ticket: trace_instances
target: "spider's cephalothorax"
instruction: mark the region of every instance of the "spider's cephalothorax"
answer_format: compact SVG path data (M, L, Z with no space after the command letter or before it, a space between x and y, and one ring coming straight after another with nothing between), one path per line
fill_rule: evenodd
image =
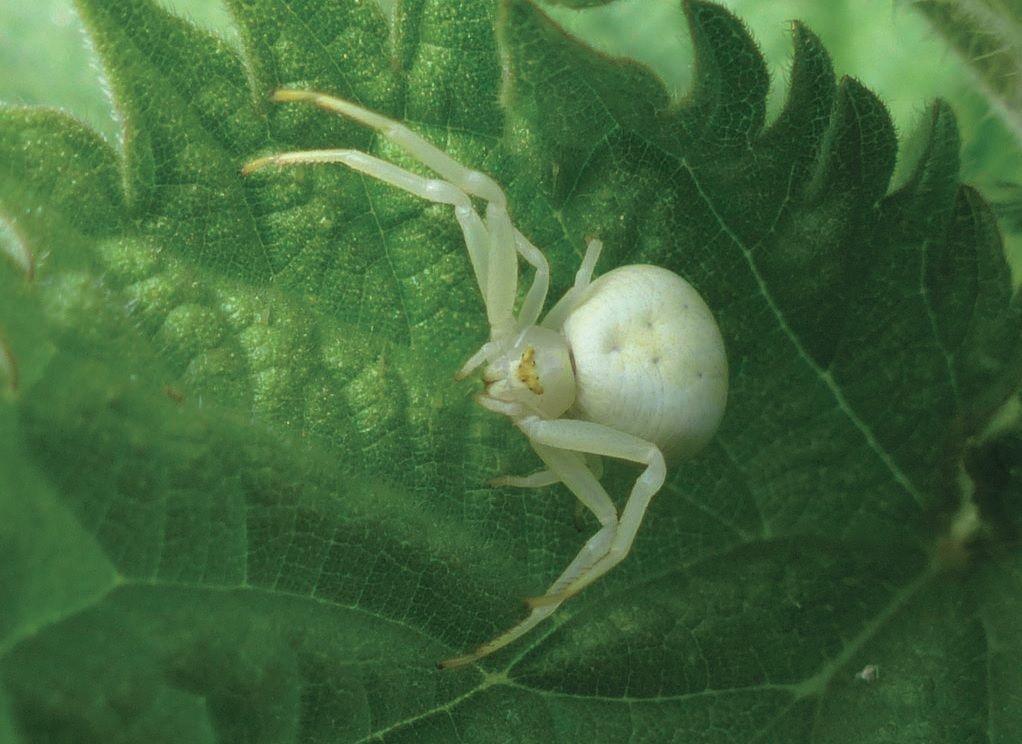
M314 92L279 90L273 97L278 102L306 101L374 128L443 177L427 179L360 151L343 149L281 153L253 160L243 167L244 174L268 165L337 162L429 200L453 206L486 308L491 337L456 375L460 379L482 366L485 389L476 399L485 408L507 416L527 438L546 468L529 476L503 476L493 484L534 488L562 482L596 516L601 526L543 595L529 600L531 612L524 620L471 653L439 663L443 669L472 663L515 640L552 613L564 601L614 567L628 553L650 501L665 482L666 456L676 460L692 456L708 442L720 424L727 398L728 372L723 342L713 315L694 288L679 276L661 267L641 265L622 266L594 280L593 273L602 245L591 239L573 285L540 321L549 283L547 258L510 222L504 190L487 175L467 168L401 124L345 100ZM599 480L603 455L644 465L620 514ZM515 314L519 256L535 269L534 280ZM471 196L487 201L485 218L476 213Z
M507 351L502 351L484 370L483 379L486 384L485 392L480 400L483 405L511 406L520 409L520 413L528 412L545 419L558 419L573 406L576 396L576 385L569 347L565 337L558 332L538 326L531 326L512 339Z

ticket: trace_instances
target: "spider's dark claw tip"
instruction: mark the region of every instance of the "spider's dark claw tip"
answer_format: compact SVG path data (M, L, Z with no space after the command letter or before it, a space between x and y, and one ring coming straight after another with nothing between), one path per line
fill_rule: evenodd
M471 655L467 656L457 657L440 661L436 665L437 669L441 671L463 667L475 661L476 657Z
M312 99L316 95L306 91L285 88L281 88L274 91L271 95L271 101L278 103L292 102Z
M275 162L274 156L271 155L254 159L243 164L240 172L242 176L247 176L258 170L265 168Z

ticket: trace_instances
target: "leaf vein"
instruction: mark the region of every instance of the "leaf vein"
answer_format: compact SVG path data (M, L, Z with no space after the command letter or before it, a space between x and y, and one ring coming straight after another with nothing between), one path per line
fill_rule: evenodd
M816 375L826 386L842 411L860 432L868 445L890 472L896 481L914 500L921 508L925 503L921 493L887 451L881 446L872 430L854 410L831 372L823 369L814 361L776 303L763 278L749 249L726 223L703 188L698 176L686 160L682 158L680 167L688 173L700 196L725 233L742 253L762 295L783 333L787 336L799 355Z

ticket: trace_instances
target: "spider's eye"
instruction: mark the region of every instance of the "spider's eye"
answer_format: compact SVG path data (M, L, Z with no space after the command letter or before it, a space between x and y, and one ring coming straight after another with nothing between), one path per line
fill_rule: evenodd
M537 395L542 395L544 391L540 383L536 369L535 354L535 349L530 346L525 349L518 366L517 373L517 378L532 392Z

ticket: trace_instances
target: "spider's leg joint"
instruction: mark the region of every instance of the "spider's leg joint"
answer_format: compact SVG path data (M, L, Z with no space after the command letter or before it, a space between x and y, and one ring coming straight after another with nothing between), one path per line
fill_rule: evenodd
M274 91L271 95L271 101L279 103L311 100L315 100L318 94L308 91L282 88Z
M549 594L524 598L524 604L531 609L559 605L574 594L570 592L565 591L553 594Z

